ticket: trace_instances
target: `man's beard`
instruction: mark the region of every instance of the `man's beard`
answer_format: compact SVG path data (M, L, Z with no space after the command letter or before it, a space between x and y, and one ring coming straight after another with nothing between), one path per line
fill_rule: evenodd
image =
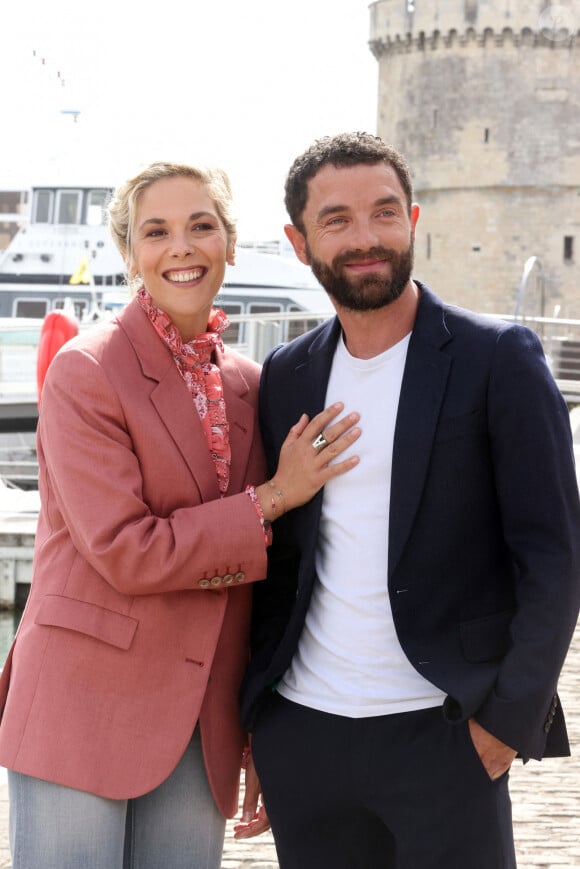
M329 266L312 256L310 249L306 244L306 251L313 273L319 282L339 306L354 311L362 311L377 310L390 304L400 297L410 279L413 267L414 246L412 238L408 248L402 252L378 246L365 251L346 251L336 256ZM363 262L373 260L385 260L391 264L391 276L372 274L349 277L343 272L343 267L346 263Z

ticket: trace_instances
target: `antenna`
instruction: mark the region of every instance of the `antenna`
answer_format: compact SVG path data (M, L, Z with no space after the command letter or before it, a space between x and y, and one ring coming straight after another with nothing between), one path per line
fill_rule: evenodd
M78 118L81 113L80 110L72 109L65 109L60 111L60 113L64 115L71 115L73 118L74 123L77 123Z

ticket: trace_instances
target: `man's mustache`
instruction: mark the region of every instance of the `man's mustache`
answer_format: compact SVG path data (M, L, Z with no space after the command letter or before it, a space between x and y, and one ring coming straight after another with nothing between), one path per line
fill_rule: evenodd
M336 269L348 264L376 260L383 260L391 262L400 256L397 251L380 246L375 246L366 251L356 250L350 250L344 251L333 259L333 268Z

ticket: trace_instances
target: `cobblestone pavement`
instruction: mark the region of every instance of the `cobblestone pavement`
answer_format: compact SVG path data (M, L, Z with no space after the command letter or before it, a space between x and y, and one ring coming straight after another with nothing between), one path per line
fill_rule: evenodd
M525 767L517 761L511 773L511 782L518 869L580 869L580 624L561 678L559 694L565 709L572 749L572 757L564 759L549 759L539 763L531 761ZM279 869L272 837L268 833L255 840L236 842L233 837L233 821L228 822L222 869ZM8 805L7 788L4 777L0 786L0 869L10 869L11 865L8 843Z

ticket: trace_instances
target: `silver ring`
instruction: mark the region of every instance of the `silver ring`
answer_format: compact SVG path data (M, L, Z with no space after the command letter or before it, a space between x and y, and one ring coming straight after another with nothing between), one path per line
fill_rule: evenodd
M329 444L322 431L312 442L313 447L317 453L326 448Z

